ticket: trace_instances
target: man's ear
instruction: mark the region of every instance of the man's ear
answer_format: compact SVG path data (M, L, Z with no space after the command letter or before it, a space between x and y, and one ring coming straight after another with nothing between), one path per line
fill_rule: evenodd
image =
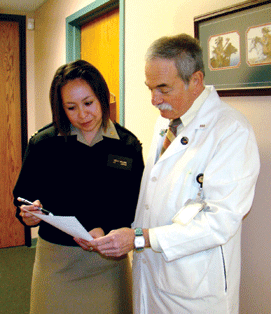
M193 74L191 78L190 83L191 84L193 89L193 93L196 95L198 95L203 91L204 87L204 75L202 71L198 71L194 73Z

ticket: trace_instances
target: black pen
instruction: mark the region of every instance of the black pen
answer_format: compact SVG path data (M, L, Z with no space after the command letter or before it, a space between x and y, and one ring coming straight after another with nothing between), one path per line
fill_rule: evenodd
M24 203L28 205L33 205L33 203L23 198L19 197L16 199L20 202ZM37 208L45 214L45 215L49 215L53 216L53 214L49 211L43 208L39 207Z

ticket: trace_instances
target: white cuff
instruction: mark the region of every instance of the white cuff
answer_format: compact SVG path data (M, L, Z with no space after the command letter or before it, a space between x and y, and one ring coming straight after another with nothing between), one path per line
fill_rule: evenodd
M155 229L149 229L149 239L151 247L155 252L161 252L159 253L163 252L163 251L160 245L155 232Z

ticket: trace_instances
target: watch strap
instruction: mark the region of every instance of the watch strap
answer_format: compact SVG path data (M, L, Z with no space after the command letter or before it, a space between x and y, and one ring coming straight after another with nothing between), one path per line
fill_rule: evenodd
M142 228L138 228L140 227L136 228L135 229L135 236L143 236L143 232Z
M145 244L145 240L143 235L143 231L142 228L135 228L135 238L134 242L135 250L138 252L144 250ZM139 246L139 242L141 245L143 246Z

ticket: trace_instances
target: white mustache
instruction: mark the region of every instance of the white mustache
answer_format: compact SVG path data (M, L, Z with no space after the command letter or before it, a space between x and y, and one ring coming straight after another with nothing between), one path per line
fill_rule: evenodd
M161 103L163 104L155 105L155 109L156 108L160 110L167 110L172 111L173 109L171 105L167 103Z

